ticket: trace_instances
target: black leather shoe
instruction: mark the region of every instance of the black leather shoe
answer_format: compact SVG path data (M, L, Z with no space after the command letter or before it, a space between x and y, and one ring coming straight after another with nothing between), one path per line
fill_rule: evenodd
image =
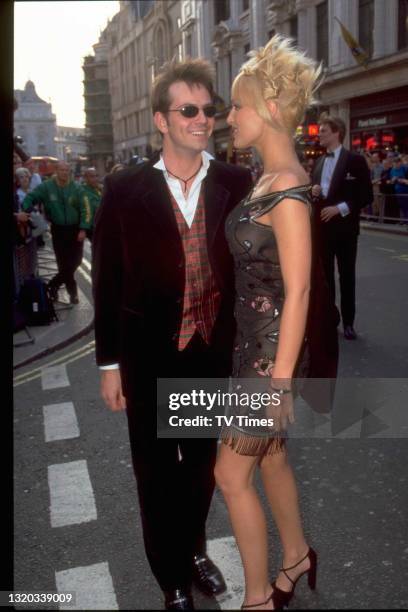
M58 299L58 290L59 288L49 283L47 287L48 289L48 293L51 300L52 301L57 301Z
M353 327L351 326L345 326L344 329L344 337L349 340L355 340L357 337L357 335Z
M226 590L226 585L223 577L220 571L207 555L203 554L193 556L193 580L195 585L205 594L211 596L218 595Z
M190 592L186 590L180 589L175 589L170 591L165 591L165 609L170 610L195 610L193 600Z

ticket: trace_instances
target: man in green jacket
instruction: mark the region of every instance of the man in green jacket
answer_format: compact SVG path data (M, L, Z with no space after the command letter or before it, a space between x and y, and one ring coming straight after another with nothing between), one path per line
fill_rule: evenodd
M93 231L96 211L101 201L102 194L102 190L100 186L97 171L93 166L85 170L84 175L84 183L82 184L82 188L88 199L91 209L91 227L86 232L88 239L92 242Z
M41 184L26 196L21 207L26 212L31 212L36 204L43 203L45 214L51 225L51 231L52 241L57 263L58 271L49 283L50 292L53 299L57 299L59 287L64 283L70 298L70 304L78 304L78 295L77 286L74 276L76 270L81 263L83 252L83 242L86 236L86 230L90 228L91 222L91 207L88 199L81 187L70 178L70 168L68 163L61 161L56 165L56 172L55 176Z

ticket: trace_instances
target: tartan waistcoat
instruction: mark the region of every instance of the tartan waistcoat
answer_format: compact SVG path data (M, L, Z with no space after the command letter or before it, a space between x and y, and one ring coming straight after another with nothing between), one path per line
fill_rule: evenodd
M202 184L193 222L190 229L175 199L169 189L171 200L182 242L185 260L185 280L182 321L179 335L178 346L179 352L185 348L196 331L200 334L204 341L209 344L212 330L218 313L221 297L209 261L207 248L204 198Z

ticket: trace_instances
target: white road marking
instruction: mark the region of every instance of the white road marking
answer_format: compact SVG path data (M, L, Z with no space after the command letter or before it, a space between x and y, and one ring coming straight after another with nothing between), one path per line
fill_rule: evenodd
M240 555L234 537L225 537L208 541L207 545L208 549L208 555L220 569L225 579L227 586L227 591L216 598L222 610L239 610L243 601L244 593L244 577Z
M92 521L97 518L97 514L94 495L90 479L86 460L80 460L61 464L56 464L48 466L48 480L50 492L50 519L52 527L58 527Z
M77 270L78 270L85 279L86 280L91 284L92 284L92 280L89 274L80 266Z
M115 610L119 609L108 564L107 562L102 562L93 565L78 567L66 570L55 572L56 586L58 592L66 592L75 593L75 605L65 603L59 605L59 610Z
M45 441L48 442L59 440L76 438L80 435L78 423L73 402L60 403L43 406L45 437Z
M91 263L85 258L82 259L82 264L84 264L85 265L87 269L91 271Z
M49 367L45 367L41 369L42 387L43 390L47 390L52 389L69 386L70 384L67 374L65 364Z

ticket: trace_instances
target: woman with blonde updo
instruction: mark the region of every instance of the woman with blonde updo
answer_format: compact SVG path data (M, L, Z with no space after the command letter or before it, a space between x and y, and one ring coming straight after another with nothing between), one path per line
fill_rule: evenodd
M215 472L217 482L224 495L243 564L245 579L245 597L242 609L279 609L289 604L298 578L307 572L310 588L315 589L317 557L313 549L308 546L302 529L296 484L286 451L286 424L294 422L292 379L299 373L308 310L311 266L311 181L299 162L294 147L294 131L303 119L307 107L311 104L321 68L290 45L291 41L276 34L261 50L251 52L249 60L242 67L232 86L232 108L227 120L232 129L235 148L255 147L262 159L264 171L251 193L231 212L226 223L226 233L235 264L237 333L234 350L233 389L243 391L242 379L251 379L250 384L264 382L274 400L263 411L257 410L257 428L247 416L254 416L243 403L231 407L227 426L222 433L222 442ZM283 563L276 580L271 585L268 575L267 527L263 510L253 483L256 465L259 465L264 487L279 533L283 550Z

